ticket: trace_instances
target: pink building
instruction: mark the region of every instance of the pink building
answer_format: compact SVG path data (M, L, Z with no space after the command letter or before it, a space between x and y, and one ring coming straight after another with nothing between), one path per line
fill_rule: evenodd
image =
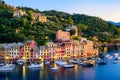
M69 32L65 32L60 30L58 30L56 34L56 40L59 41L60 40L65 41L69 41L70 39L70 33Z
M55 51L56 47L57 49L57 44L52 42L48 42L47 45L48 49L49 59L50 61L54 61Z

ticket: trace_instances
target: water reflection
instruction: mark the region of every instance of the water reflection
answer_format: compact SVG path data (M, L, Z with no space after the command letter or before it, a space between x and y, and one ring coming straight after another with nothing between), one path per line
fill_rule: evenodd
M23 80L26 80L26 67L25 66L21 67L24 69L22 69L23 71Z

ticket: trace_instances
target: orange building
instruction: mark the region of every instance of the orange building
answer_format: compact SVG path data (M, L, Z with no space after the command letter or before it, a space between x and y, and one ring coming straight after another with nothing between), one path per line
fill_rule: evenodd
M56 34L56 40L59 41L59 40L64 41L69 41L70 39L70 33L68 32L63 31L59 30L58 30Z
M86 54L86 57L90 57L94 55L93 52L94 54L93 44L94 46L93 41L86 40L85 42L84 40L84 54Z

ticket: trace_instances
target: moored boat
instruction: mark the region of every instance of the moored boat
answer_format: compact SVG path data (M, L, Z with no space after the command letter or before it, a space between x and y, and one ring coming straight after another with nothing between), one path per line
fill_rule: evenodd
M119 61L114 61L113 64L115 64L119 63Z
M17 64L22 65L27 62L25 61L27 60L20 59L18 61L17 59Z
M62 61L56 61L55 63L60 66L67 64L66 62Z
M26 67L30 68L40 68L40 64L36 64L32 63L28 66Z
M13 64L7 64L5 65L0 67L0 71L10 71L14 69L15 67L15 65Z
M115 58L120 56L119 55L118 53L114 53L114 56Z
M6 65L4 63L0 63L0 66Z
M106 57L104 58L111 59L114 57L109 54L108 54L104 56Z
M98 63L101 61L101 58L96 58L95 62Z
M95 61L93 60L87 60L89 61L84 61L82 65L84 67L93 67L95 63Z
M58 70L60 68L58 67L52 67L51 70Z
M85 67L93 67L95 65L93 64L87 63L83 63L82 66Z
M45 64L50 64L50 62L48 61L46 62L43 63Z
M115 57L115 60L120 60L120 57Z
M101 61L97 64L102 65L106 65L108 63L105 61Z
M66 64L62 66L65 68L73 68L74 66L74 64Z

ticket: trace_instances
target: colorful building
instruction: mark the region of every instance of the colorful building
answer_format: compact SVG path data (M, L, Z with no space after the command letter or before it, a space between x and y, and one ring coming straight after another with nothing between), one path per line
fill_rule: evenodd
M11 61L16 61L18 59L24 59L30 62L39 61L50 61L63 60L74 59L78 59L92 57L98 53L98 50L97 50L93 48L94 44L93 41L87 40L86 38L82 38L79 40L70 40L70 34L69 32L65 32L60 30L56 33L56 38L57 42L56 43L52 42L48 42L46 45L38 47L36 43L34 42L36 41L30 40L29 40L24 43L18 43L6 44L5 47L4 54L5 58L9 59Z
M81 44L82 55L83 54L82 56L85 57L90 57L94 56L94 52L95 54L93 46L94 46L94 45L93 41L88 40L85 38L81 38L81 42L80 40Z
M46 46L40 46L40 51L39 55L41 60L44 61L48 61L49 59L48 47Z
M38 61L39 60L38 57L39 59L38 53L35 52L36 47L34 46L36 46L35 41L31 40L28 41L24 42L26 43L17 43L7 44L5 47L5 55L4 53L5 57L7 56L8 57L10 61L15 61L19 59L24 59L30 62L31 61Z
M19 53L20 47L23 47L23 43L12 43L10 44L5 45L5 50L4 54L5 60L7 58L11 61L15 61L21 57L19 55L20 51Z
M48 42L47 44L49 56L50 57L50 61L54 61L56 58L55 51L57 47L57 44L52 42Z

